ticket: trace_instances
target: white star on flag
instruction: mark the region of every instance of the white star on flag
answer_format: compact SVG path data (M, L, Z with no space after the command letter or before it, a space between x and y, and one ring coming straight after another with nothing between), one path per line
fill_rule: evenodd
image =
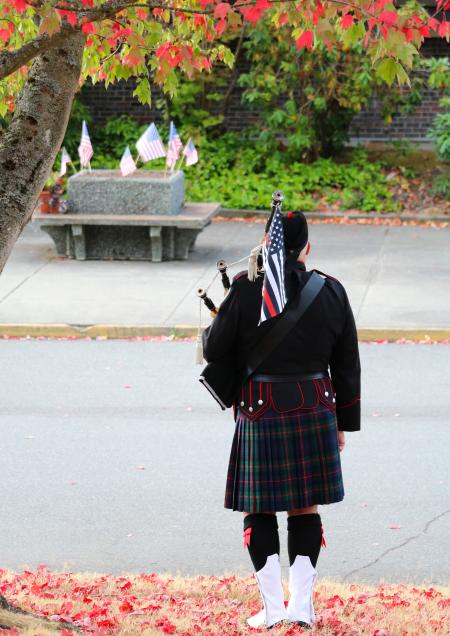
M122 156L120 163L120 168L122 176L126 176L132 173L136 170L136 164L131 154L128 144Z
M172 172L178 159L180 150L183 146L175 126L171 120L170 127L169 141L168 148L166 164Z
M85 121L83 119L82 126L82 134L80 144L78 147L78 151L80 159L81 166L85 167L89 164L90 160L94 153L92 145L90 139L87 126Z
M65 147L62 148L61 161L60 176L63 176L67 171L67 165L68 163L72 163L72 161Z
M166 156L166 152L156 127L154 123L149 125L149 126L135 144L140 156L144 162Z
M183 154L186 158L186 166L192 165L198 162L198 153L194 144L190 138L186 145L183 151Z

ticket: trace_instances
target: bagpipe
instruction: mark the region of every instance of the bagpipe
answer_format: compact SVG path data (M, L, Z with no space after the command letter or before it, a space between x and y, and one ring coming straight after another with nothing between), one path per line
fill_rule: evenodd
M265 238L277 208L281 213L281 206L285 195L277 189L272 196L271 213L265 227L265 233L258 246L252 249L250 254L232 263L228 264L222 259L216 262L217 271L207 287L197 289L196 294L200 301L199 324L196 347L196 364L203 364L203 349L202 340L201 313L202 303L206 306L213 318L217 316L220 309L213 301L208 294L209 289L218 276L220 275L225 297L231 287L231 281L227 271L232 267L244 261L248 260L248 274L249 280L253 281L264 272L265 252L266 243ZM234 354L226 354L222 359L209 362L202 371L199 380L211 394L223 410L233 405L236 392L247 375L242 369L238 369Z
M228 269L244 261L248 261L248 274L249 280L254 281L257 276L263 274L264 270L264 258L263 254L264 248L263 240L259 245L255 247L251 250L250 254L238 260L228 264L222 259L218 260L216 265L217 271L215 275L207 287L197 289L196 294L200 299L210 312L211 317L215 317L219 310L208 294L209 289L219 275L221 276L221 280L225 297L231 286ZM272 196L271 212L266 224L265 233L267 232L277 208L281 213L281 208L284 197L284 193L277 189ZM201 333L197 338L197 344L199 344L199 337L201 343ZM199 363L197 357L197 362L201 365L202 359Z

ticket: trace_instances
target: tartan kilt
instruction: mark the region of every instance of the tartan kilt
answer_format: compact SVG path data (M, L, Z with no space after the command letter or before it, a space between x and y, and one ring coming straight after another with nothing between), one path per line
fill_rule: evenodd
M342 476L335 407L331 403L331 395L322 402L320 395L328 386L320 381L315 383L319 398L314 406L292 408L282 413L271 398L271 389L268 383L261 392L261 396L267 396L268 402L259 417L252 417L237 405L236 412L236 424L230 452L224 503L224 507L237 511L254 512L274 512L338 502L344 498L344 488Z

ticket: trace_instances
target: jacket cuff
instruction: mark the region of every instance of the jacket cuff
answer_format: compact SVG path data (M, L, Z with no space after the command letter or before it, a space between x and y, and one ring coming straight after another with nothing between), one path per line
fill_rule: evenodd
M359 431L361 427L361 413L360 398L358 397L349 404L343 406L337 407L336 411L338 431Z

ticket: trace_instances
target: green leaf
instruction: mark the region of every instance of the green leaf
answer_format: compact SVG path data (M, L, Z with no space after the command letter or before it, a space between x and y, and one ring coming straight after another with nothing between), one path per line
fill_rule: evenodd
M365 35L365 28L362 22L357 22L359 23L354 24L349 28L344 31L342 35L342 41L346 46L350 46L359 42Z
M150 84L148 78L144 77L139 79L136 87L132 95L137 97L140 103L145 104L151 105L151 91Z
M398 63L392 58L385 58L378 62L376 66L376 75L391 86L397 75L397 69Z

